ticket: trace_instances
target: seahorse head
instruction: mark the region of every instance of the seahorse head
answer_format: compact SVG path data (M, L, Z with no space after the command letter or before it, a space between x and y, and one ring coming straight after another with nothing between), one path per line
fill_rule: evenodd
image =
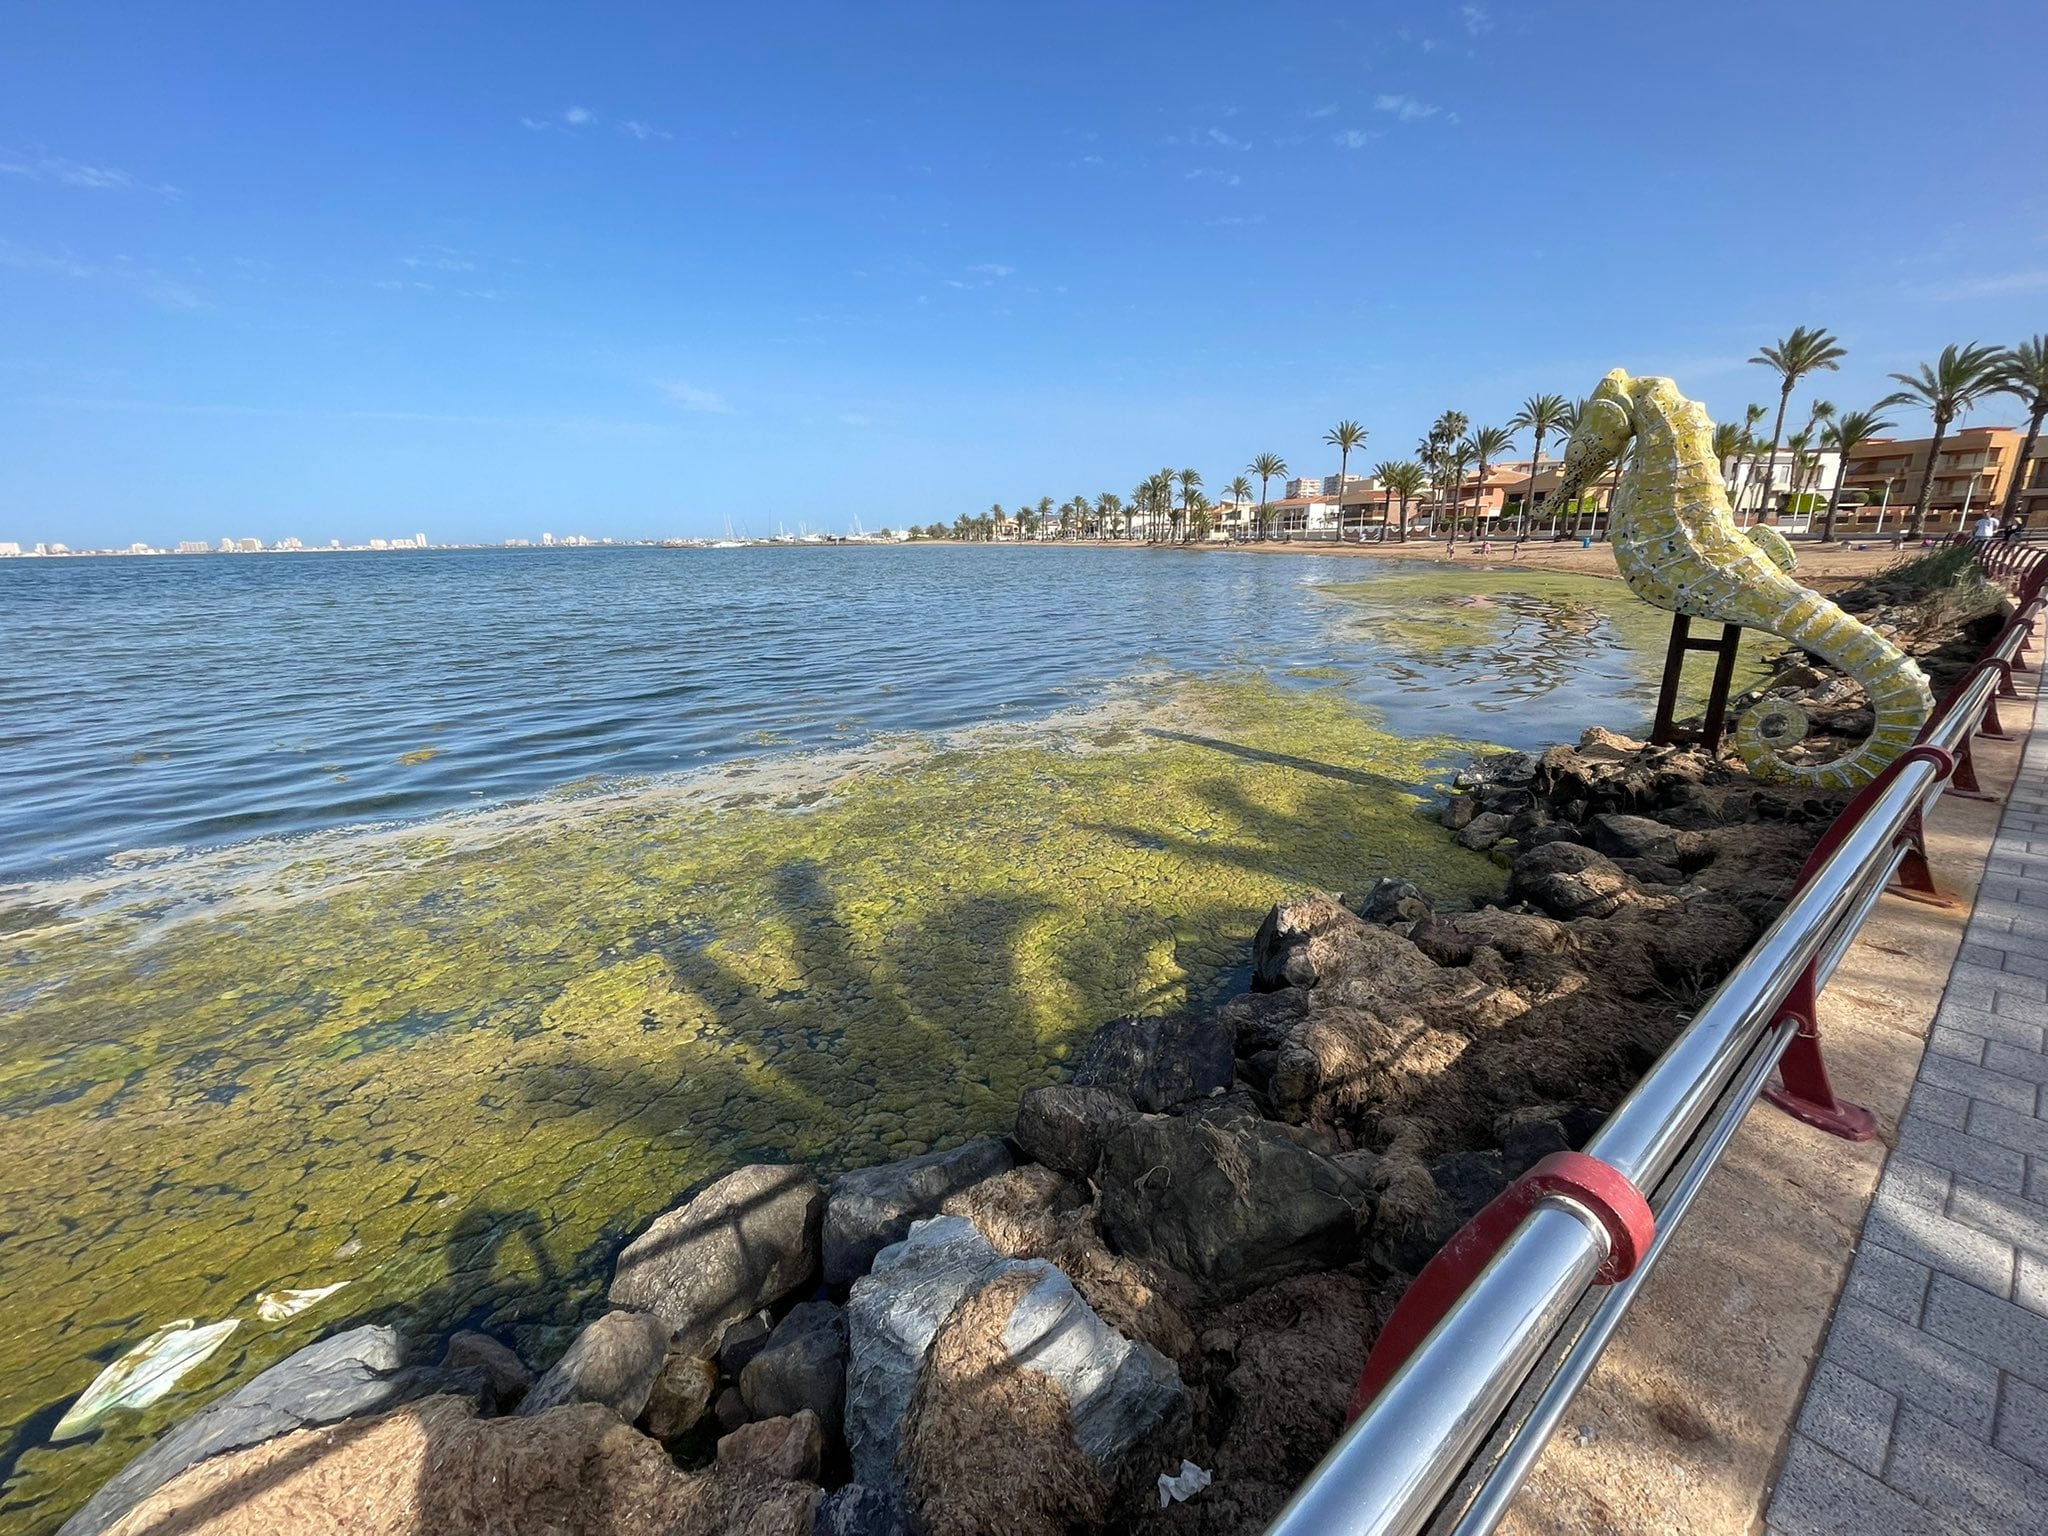
M1631 379L1623 369L1610 371L1581 406L1577 427L1567 445L1556 500L1568 503L1621 456L1635 430L1633 401L1630 392Z

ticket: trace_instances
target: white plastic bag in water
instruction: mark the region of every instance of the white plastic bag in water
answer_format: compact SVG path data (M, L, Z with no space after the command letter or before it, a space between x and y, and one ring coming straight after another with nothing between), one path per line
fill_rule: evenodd
M1210 1472L1184 1459L1177 1474L1170 1475L1163 1473L1157 1478L1162 1510L1174 1502L1186 1501L1211 1484L1212 1476Z

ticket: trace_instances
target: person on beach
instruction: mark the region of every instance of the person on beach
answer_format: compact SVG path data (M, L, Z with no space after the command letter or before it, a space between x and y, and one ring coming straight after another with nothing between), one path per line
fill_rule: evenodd
M1998 519L1987 511L1977 520L1972 529L1972 538L1979 542L1990 542L1999 532Z

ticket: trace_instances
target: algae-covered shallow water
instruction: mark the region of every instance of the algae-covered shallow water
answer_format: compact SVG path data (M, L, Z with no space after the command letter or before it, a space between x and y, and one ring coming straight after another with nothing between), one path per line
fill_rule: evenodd
M1332 561L1053 550L824 551L471 556L41 565L27 581L0 567L44 664L0 683L9 736L9 858L51 874L0 893L0 1295L0 1532L44 1531L166 1425L288 1350L350 1322L392 1318L424 1337L466 1322L494 1328L543 1358L598 1298L616 1245L681 1191L743 1159L805 1157L835 1167L903 1155L997 1128L1101 1018L1215 995L1237 985L1256 918L1285 892L1404 873L1453 898L1490 890L1500 871L1453 846L1419 811L1441 773L1477 740L1529 745L1648 713L1664 625L1613 582ZM102 1365L171 1320L243 1325L165 1400L53 1447L51 1428ZM281 1324L256 1316L261 1292L350 1285ZM664 667L695 681L662 703ZM265 665L221 669L236 648Z

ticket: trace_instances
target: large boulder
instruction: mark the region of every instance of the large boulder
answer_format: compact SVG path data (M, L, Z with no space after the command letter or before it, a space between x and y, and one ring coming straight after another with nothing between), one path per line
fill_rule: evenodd
M1357 904L1356 913L1363 921L1381 925L1410 924L1430 916L1434 910L1433 902L1419 887L1404 879L1380 877Z
M548 1532L571 1536L811 1536L822 1491L808 1484L769 1477L686 1473L676 1468L661 1447L594 1405L569 1406L534 1417L475 1419L468 1403L437 1397L383 1417L298 1432L209 1460L154 1493L115 1526L118 1536L287 1536L344 1531L350 1536L494 1536L512 1532Z
M1549 842L1520 855L1514 860L1509 887L1509 895L1528 902L1557 918L1606 917L1639 895L1633 881L1604 855L1591 848L1568 842Z
M689 1432L702 1419L713 1399L719 1377L719 1366L715 1360L670 1351L649 1393L645 1409L639 1422L654 1438L669 1442Z
M679 1207L664 1214L619 1254L609 1298L615 1306L650 1311L670 1328L675 1348L691 1356L714 1356L727 1326L811 1284L818 1270L824 1192L808 1168L778 1165L751 1165L728 1174Z
M1361 930L1376 931L1327 893L1316 892L1271 909L1253 939L1253 986L1265 990L1314 987L1329 974L1350 938Z
M406 1366L399 1335L387 1326L363 1326L303 1348L179 1424L108 1482L61 1527L60 1536L94 1536L110 1527L129 1508L196 1463L267 1441L296 1429L386 1412L423 1396L448 1391L450 1373Z
M1145 1111L1160 1112L1230 1085L1234 1069L1235 1042L1231 1030L1209 1015L1178 1014L1165 1016L1131 1016L1114 1019L1099 1027L1086 1045L1074 1075L1075 1084L1113 1091Z
M894 1490L885 1490L858 1483L851 1483L827 1495L819 1507L812 1536L910 1536L911 1528L900 1498Z
M1611 858L1642 860L1683 869L1694 868L1710 855L1710 843L1700 832L1672 827L1646 817L1623 813L1607 813L1593 817L1590 825L1595 849Z
M765 1344L740 1373L740 1391L750 1413L757 1418L788 1417L808 1410L815 1414L829 1437L837 1438L841 1423L847 1360L846 1323L841 1309L824 1300L799 1304L780 1322Z
M1069 1083L1044 1086L1027 1090L1021 1097L1012 1138L1028 1158L1049 1168L1081 1179L1093 1175L1107 1131L1136 1112L1128 1099L1106 1089Z
M1182 1412L1186 1396L1173 1363L1147 1345L1132 1343L1102 1321L1057 1267L1043 1260L1006 1260L996 1253L965 1218L947 1216L919 1223L906 1240L883 1251L870 1274L855 1284L848 1306L850 1356L846 1405L848 1442L856 1480L881 1489L902 1489L906 1464L923 1468L922 1487L955 1486L946 1463L949 1436L972 1432L961 1415L977 1402L983 1415L1021 1393L1034 1394L1048 1381L1060 1396L1055 1435L1101 1476L1114 1478L1122 1460ZM994 1298L967 1325L968 1336L935 1384L924 1381L935 1338L967 1302L985 1296ZM1008 1433L1021 1467L1035 1464L1022 1439L1045 1423L1013 1423ZM979 1466L990 1452L985 1436L1001 1434L991 1425L978 1427L979 1442L963 1459ZM925 1405L911 1455L904 1444L914 1401ZM955 1497L939 1503L966 1507Z
M607 1408L629 1423L644 1411L670 1352L668 1326L650 1313L614 1310L586 1326L563 1355L529 1390L517 1411L528 1418L568 1403L593 1403Z
M1346 1263L1356 1256L1358 1234L1370 1204L1367 1190L1333 1161L1298 1143L1287 1127L1243 1116L1208 1118L1145 1116L1130 1120L1112 1135L1103 1153L1101 1218L1103 1231L1116 1249L1172 1268L1195 1279L1216 1295L1236 1296L1288 1274Z
M846 1173L834 1181L825 1212L823 1232L824 1274L828 1285L845 1287L867 1271L877 1254L885 1247L902 1239L916 1220L934 1214L949 1195L1011 1167L1015 1160L1001 1139L985 1138L946 1150Z

